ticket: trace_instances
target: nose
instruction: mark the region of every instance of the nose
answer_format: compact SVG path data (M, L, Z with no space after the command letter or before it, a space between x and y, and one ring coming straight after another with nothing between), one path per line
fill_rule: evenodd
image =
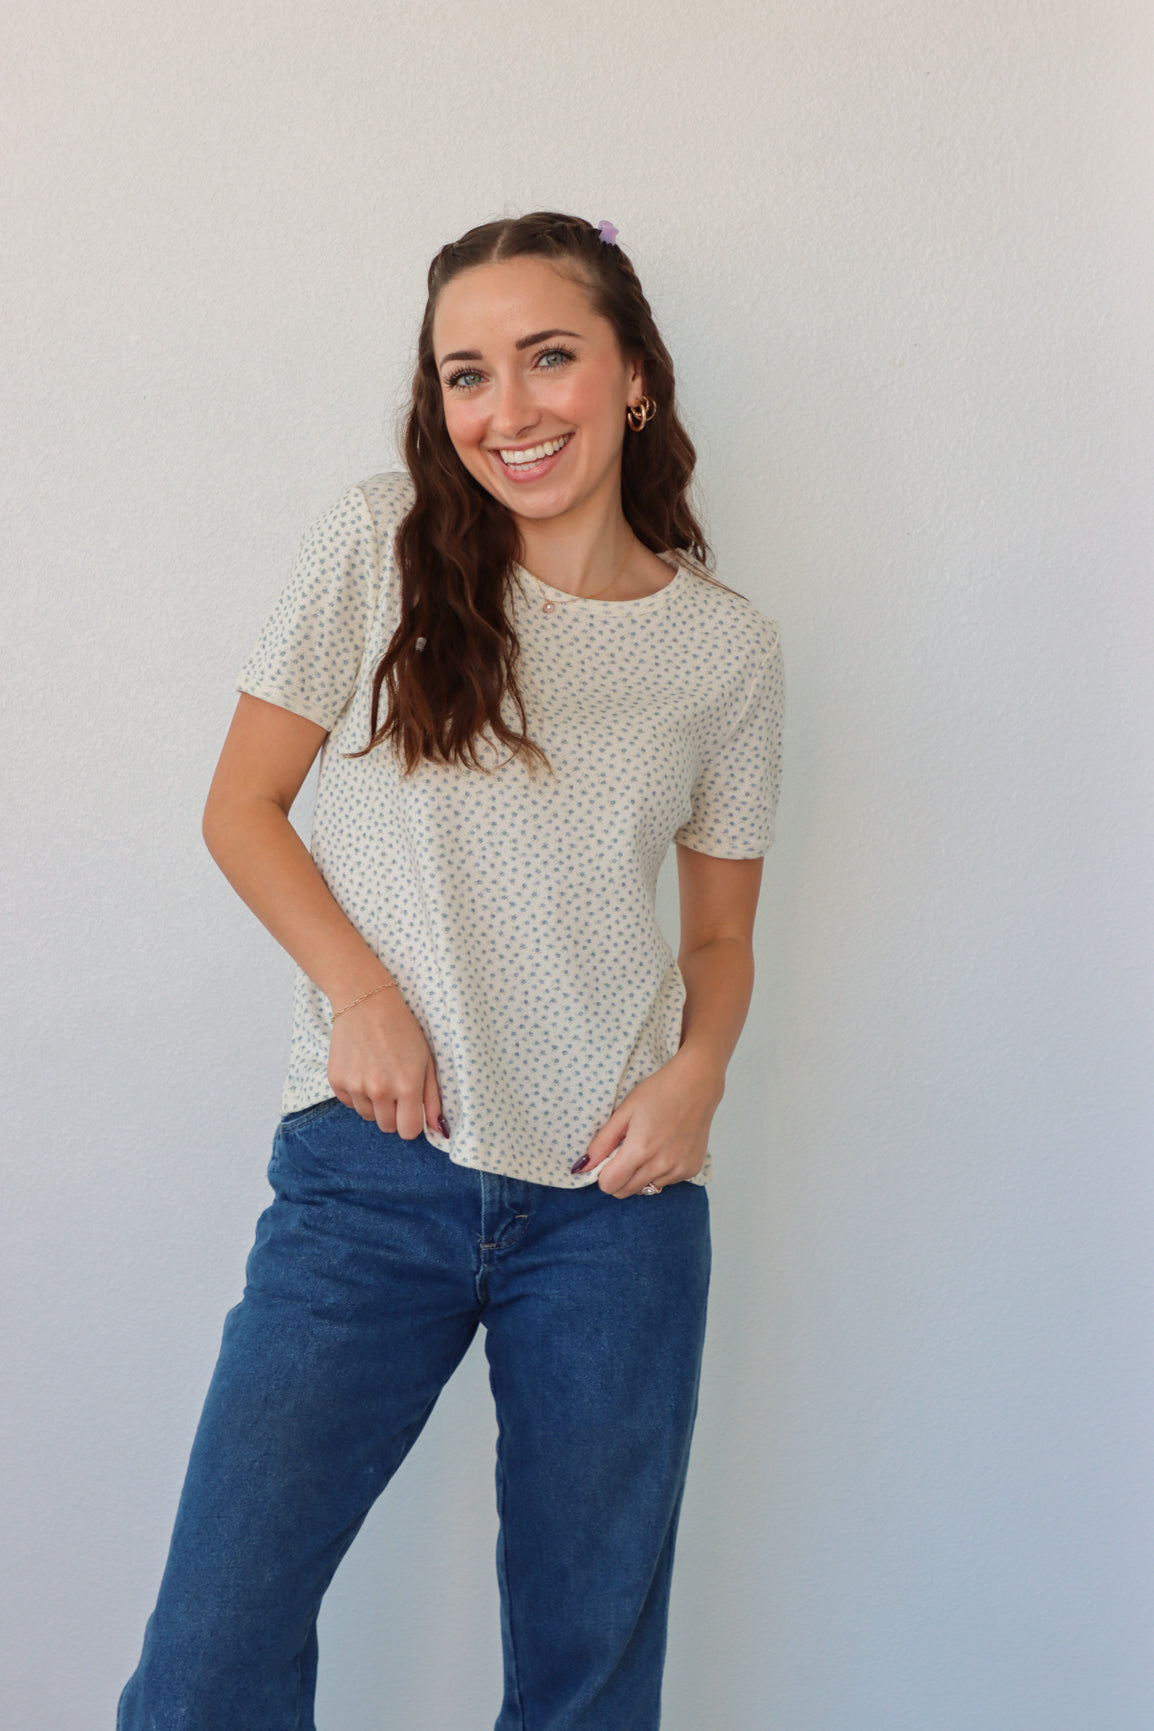
M497 378L498 394L493 416L493 430L500 437L515 439L530 430L539 418L539 411L533 401L532 392L519 368Z

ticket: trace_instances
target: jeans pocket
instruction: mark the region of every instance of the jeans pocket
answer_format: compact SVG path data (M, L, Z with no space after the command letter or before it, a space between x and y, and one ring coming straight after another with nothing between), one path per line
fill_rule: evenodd
M304 1108L292 1111L281 1116L277 1128L278 1132L294 1130L327 1114L343 1103L337 1097L331 1096Z

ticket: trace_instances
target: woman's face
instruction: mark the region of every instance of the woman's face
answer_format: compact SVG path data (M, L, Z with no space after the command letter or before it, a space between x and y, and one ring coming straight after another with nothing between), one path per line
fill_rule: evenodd
M539 257L521 257L471 268L451 280L441 292L434 311L433 340L449 437L467 471L515 516L539 522L619 501L621 456L627 405L639 401L644 389L640 367L622 357L612 325L593 310L584 287Z

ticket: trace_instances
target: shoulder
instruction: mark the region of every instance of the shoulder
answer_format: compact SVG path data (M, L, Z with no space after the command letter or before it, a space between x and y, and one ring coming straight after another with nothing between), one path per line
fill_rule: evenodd
M389 471L347 486L309 525L302 544L302 555L325 563L335 557L346 559L357 555L379 565L382 554L391 554L394 530L413 503L415 489L406 471Z
M780 655L780 633L777 623L747 597L728 587L711 573L704 572L690 561L681 558L683 604L694 629L710 640L725 644L730 656L736 656L752 665Z
M415 496L415 486L407 470L400 469L380 473L360 482L349 491L357 493L362 497L372 519L378 539L387 547L398 524L412 506Z

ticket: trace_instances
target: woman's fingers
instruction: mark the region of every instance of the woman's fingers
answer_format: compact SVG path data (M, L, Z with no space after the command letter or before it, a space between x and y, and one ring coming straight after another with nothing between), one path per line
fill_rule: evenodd
M422 1098L409 1092L399 1095L391 1088L364 1092L352 1089L345 1090L334 1088L334 1093L368 1122L375 1122L382 1132L398 1134L406 1140L414 1139L423 1133L426 1121Z
M423 1103L424 1119L427 1126L435 1129L444 1136L449 1136L449 1128L444 1118L438 1082L433 1065L430 1063L427 1073Z
M395 1101L382 1097L368 1102L369 1110L362 1114L368 1121L375 1121L379 1129L385 1133L395 1133Z
M424 1115L421 1097L410 1093L396 1099L394 1103L395 1133L407 1140L412 1140L422 1135L424 1130Z
M364 1119L369 1122L380 1122L376 1105L369 1095L358 1092L351 1092L346 1102Z
M441 1102L431 1050L418 1023L406 1006L391 993L368 997L347 1019L336 1022L330 1044L328 1077L336 1095L354 1108L367 1121L375 1121L381 1131L412 1140L422 1135L427 1121L441 1129Z
M421 1102L409 1094L397 1096L391 1088L369 1093L354 1093L349 1102L362 1118L369 1122L375 1122L383 1133L397 1134L410 1141L423 1133L424 1119Z
M594 1135L581 1158L573 1163L571 1171L595 1177L603 1193L622 1198L643 1193L647 1184L663 1188L698 1176L706 1159L708 1126L719 1096L713 1083L694 1068L687 1072L680 1053L660 1069L638 1083Z
M660 1189L678 1180L654 1168L643 1166L627 1176L621 1174L615 1175L611 1167L606 1174L606 1181L600 1185L606 1193L620 1199L644 1193L646 1185L652 1183Z
M657 1167L655 1162L629 1149L628 1138L597 1168L597 1181L602 1191L619 1199L639 1193L645 1183L653 1179ZM663 1181L657 1177L656 1182Z
M692 1177L702 1166L704 1160L681 1159L662 1152L642 1152L630 1148L627 1137L607 1158L594 1169L598 1184L604 1193L618 1199L644 1194L646 1186L652 1184L658 1191Z

